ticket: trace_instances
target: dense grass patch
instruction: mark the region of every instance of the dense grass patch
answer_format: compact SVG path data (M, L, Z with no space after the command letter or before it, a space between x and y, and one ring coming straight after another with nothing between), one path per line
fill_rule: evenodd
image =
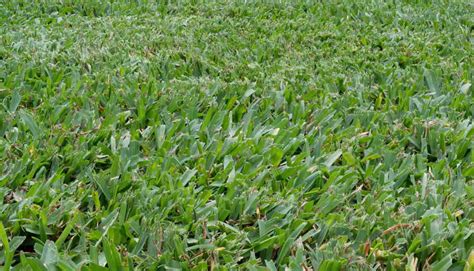
M147 1L14 1L0 1L0 249L0 265L21 270L155 270L160 269L275 270L286 267L292 270L341 270L398 269L469 270L474 266L474 168L473 5L467 1L186 1L174 3Z

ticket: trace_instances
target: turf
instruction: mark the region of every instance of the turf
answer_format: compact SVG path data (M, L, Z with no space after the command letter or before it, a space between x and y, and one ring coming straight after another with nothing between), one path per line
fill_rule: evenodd
M371 270L474 270L474 92L473 81L474 7L471 1L348 1L187 1L167 3L163 1L35 0L0 1L0 213L0 265L17 270L237 270Z

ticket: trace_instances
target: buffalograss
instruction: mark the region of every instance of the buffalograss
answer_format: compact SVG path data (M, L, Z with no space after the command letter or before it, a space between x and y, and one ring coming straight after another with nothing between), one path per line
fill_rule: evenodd
M18 270L155 270L159 269L272 270L287 268L291 270L473 270L474 169L473 6L471 1L209 1L160 2L140 0L132 1L13 0L0 3L0 265Z

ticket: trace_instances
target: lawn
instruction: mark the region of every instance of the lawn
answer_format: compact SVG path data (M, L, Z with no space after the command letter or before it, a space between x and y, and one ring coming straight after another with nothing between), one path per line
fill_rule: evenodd
M56 0L0 0L0 266L5 270L171 270L457 270L474 271L474 15L474 5L471 1L413 0L248 1Z

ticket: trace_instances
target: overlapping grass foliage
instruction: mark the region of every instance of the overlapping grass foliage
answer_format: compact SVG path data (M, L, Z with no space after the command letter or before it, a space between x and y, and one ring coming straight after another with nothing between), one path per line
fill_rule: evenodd
M145 1L10 1L0 1L0 242L0 264L20 270L155 270L159 269L276 270L280 268L326 270L404 269L469 270L474 267L473 202L474 153L473 42L473 5L467 1L240 1L187 1L176 3Z

